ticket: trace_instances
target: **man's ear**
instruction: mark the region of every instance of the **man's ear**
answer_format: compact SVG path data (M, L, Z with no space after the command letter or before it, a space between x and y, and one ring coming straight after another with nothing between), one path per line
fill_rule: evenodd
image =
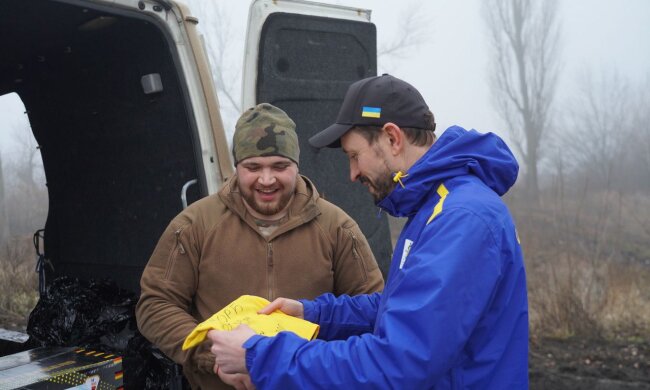
M391 154L395 156L401 153L404 147L405 136L401 128L392 122L389 122L384 125L382 129L386 136L390 146Z

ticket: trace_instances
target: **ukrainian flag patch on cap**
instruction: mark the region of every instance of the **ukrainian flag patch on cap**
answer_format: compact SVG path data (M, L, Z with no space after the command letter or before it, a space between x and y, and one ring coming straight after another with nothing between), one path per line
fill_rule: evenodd
M375 107L369 107L366 106L362 107L362 117L380 118L381 114L381 108Z

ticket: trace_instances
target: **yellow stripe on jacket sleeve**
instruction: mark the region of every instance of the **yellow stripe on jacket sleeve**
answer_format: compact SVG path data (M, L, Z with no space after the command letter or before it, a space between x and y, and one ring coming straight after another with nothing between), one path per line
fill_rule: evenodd
M432 214L428 220L427 225L439 214L441 213L443 209L443 205L447 195L449 194L449 192L445 186L443 185L445 184L440 184L440 185L437 190L437 194L441 197L435 206Z

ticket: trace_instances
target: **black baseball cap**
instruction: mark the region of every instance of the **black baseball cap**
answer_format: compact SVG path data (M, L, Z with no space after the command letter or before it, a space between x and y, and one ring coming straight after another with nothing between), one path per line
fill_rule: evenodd
M340 139L347 131L356 126L382 126L386 123L391 122L401 127L414 128L428 130L430 121L426 118L430 115L430 110L419 91L407 82L387 74L363 79L351 84L347 91L338 115L336 123L321 131L310 138L308 143L317 148L329 147L336 148L341 146Z

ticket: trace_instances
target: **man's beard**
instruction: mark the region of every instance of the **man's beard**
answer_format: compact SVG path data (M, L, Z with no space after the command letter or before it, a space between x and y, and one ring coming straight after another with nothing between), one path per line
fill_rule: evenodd
M384 162L384 170L379 174L379 178L374 182L370 180L365 176L360 176L359 181L363 184L368 185L369 191L373 197L375 204L377 204L389 195L395 187L395 183L392 179L392 173L387 166L386 162Z
M284 192L284 186L279 186L278 190L280 193L279 199L273 202L267 202L259 203L255 197L255 193L258 189L256 186L252 189L245 189L240 187L240 191L246 203L255 211L262 215L271 216L276 214L285 209L285 208L291 200L293 195L293 191Z

